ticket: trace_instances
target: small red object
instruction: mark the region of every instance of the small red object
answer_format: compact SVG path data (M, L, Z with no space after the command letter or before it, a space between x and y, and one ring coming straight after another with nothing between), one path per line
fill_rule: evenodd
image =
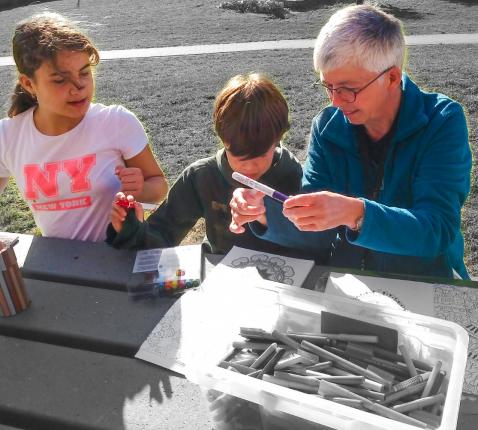
M130 209L134 208L134 202L133 202L126 200L116 200L115 203L116 204L126 209Z

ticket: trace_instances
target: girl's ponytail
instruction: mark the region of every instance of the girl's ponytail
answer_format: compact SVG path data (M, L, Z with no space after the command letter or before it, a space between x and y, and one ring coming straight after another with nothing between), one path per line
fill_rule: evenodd
M8 115L10 118L15 116L29 109L37 104L36 98L29 93L25 91L18 81L14 89L13 93L11 97L11 105L8 111Z

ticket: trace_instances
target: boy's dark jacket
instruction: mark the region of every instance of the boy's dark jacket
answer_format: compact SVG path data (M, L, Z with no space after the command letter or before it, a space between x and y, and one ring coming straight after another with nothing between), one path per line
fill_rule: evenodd
M133 215L127 218L120 233L116 234L110 223L107 232L107 242L117 248L146 248L169 247L178 245L200 218L205 218L206 230L206 251L214 253L227 253L234 245L246 248L281 254L298 255L279 245L257 238L246 226L246 232L238 235L228 231L231 218L229 205L234 189L243 186L231 178L232 172L223 148L214 156L196 161L185 169L170 189L168 197L160 206L145 222L141 223ZM302 176L302 170L299 161L285 147L281 146L276 149L272 165L259 181L283 193L290 195L298 193Z

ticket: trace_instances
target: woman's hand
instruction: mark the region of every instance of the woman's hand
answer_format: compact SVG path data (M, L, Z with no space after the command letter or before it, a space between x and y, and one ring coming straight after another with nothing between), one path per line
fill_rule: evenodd
M335 193L323 191L314 193L297 195L291 197L284 202L283 214L302 231L321 231L330 229L343 225L356 230L358 221L364 216L364 203L362 200Z

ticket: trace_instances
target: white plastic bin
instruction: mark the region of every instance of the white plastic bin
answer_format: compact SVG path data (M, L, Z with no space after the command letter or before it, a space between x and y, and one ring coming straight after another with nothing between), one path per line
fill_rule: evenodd
M253 286L239 286L229 278L220 288L204 288L206 308L201 310L208 315L208 325L198 324L197 330L201 345L187 364L186 377L208 389L213 389L261 405L262 429L302 429L307 423L297 422L296 418L310 421L311 429L320 428L311 423L321 424L335 429L360 430L386 429L391 430L419 429L414 426L339 404L314 396L256 379L218 367L217 365L226 352L231 349L232 342L238 339L239 327L244 326L262 328L268 330L277 329L284 332L321 332L321 312L326 311L395 329L399 332L399 344L405 344L414 358L433 364L440 359L447 376L441 389L446 394L440 430L453 430L456 426L467 354L468 336L465 330L455 323L403 311L381 308L349 299L264 281Z

